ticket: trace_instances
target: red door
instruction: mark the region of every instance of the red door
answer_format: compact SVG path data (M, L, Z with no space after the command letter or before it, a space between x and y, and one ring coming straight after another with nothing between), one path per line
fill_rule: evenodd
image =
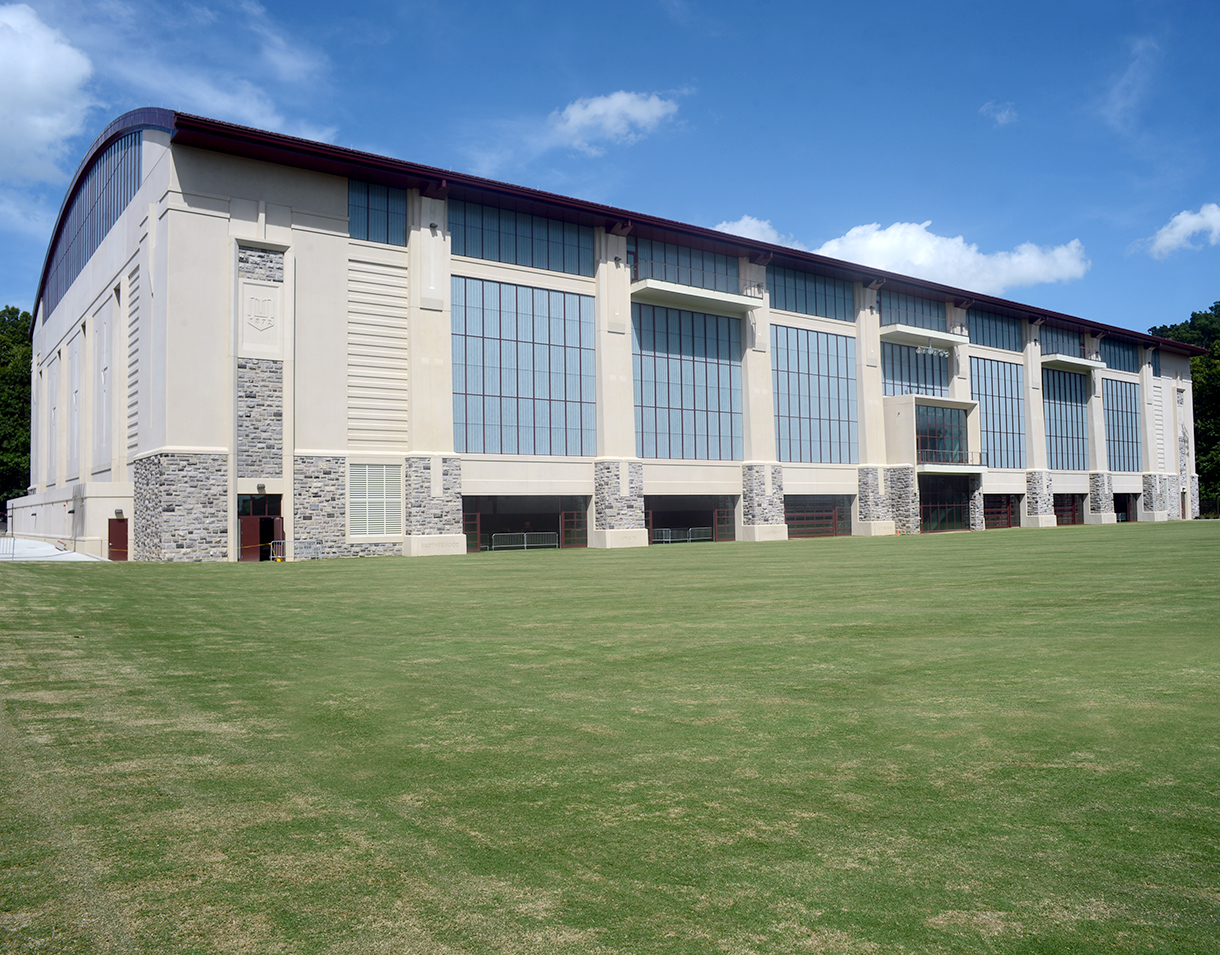
M262 518L255 516L240 516L239 521L239 537L240 541L239 560L256 562L260 560L261 541L260 536L260 523Z
M112 561L128 561L128 518L110 518L108 522L108 559Z

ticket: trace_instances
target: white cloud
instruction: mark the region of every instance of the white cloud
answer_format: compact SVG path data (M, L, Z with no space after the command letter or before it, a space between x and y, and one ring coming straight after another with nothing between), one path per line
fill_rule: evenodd
M747 214L734 221L724 221L714 226L714 230L757 240L801 250L808 248L795 239L793 235L781 235L769 220L761 220Z
M679 104L654 94L645 94L620 90L609 95L578 99L550 115L548 122L555 144L571 146L590 155L601 155L605 150L599 143L633 143L677 112Z
M34 10L25 4L0 5L0 137L0 178L13 182L47 182L61 179L66 142L81 132L94 101L84 88L94 71L89 58L58 31L45 25Z
M1081 278L1091 265L1078 239L1052 248L1024 242L1013 250L986 254L980 252L977 245L967 243L962 236L946 237L929 232L927 223L895 223L883 229L876 223L854 227L843 236L827 242L815 251L820 254L989 294L999 294L1009 288L1052 282L1065 282Z
M1132 41L1129 61L1124 71L1112 81L1101 106L1101 114L1107 123L1120 132L1126 133L1131 131L1160 58L1161 48L1153 38L1145 37Z
M1198 212L1183 211L1173 216L1169 222L1159 230L1152 239L1149 250L1150 254L1159 259L1163 259L1173 252L1183 248L1196 249L1200 247L1191 242L1192 237L1201 233L1207 233L1208 241L1211 246L1220 245L1220 205L1213 203L1205 203Z
M1018 114L1014 104L1010 102L1000 102L991 100L978 109L980 114L993 120L997 127L1002 127L1017 121Z

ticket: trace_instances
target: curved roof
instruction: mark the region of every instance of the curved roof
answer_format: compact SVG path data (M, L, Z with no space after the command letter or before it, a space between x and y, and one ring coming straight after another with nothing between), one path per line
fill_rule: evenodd
M1049 321L1078 330L1120 336L1186 354L1205 354L1205 349L1143 333L968 290L687 224L538 190L323 143L160 108L143 108L127 112L110 123L91 145L74 176L56 222L35 297L35 310L41 300L53 250L62 230L64 217L83 179L98 156L116 139L135 130L153 128L170 132L173 143L350 178L406 188L418 188L427 196L486 202L583 224L629 230L642 237L695 242L711 251L772 261L783 267L810 270L851 281L880 282L886 286L919 295L937 297L1032 321Z

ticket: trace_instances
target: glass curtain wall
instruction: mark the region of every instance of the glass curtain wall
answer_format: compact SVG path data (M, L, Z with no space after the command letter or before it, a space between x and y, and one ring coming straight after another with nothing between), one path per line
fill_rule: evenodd
M1042 373L1044 414L1049 468L1059 470L1088 470L1087 422L1088 376L1056 369L1043 368Z
M972 398L979 403L983 464L995 468L1025 468L1025 431L1023 377L1023 366L1015 363L971 357Z
M946 332L947 328L946 307L944 301L936 301L883 289L878 294L881 325L900 324Z
M81 183L64 216L61 230L51 254L44 292L43 322L51 314L75 279L81 272L139 188L141 175L142 133L138 131L119 138L99 155Z
M882 341L881 348L883 383L883 395L915 394L947 397L949 382L949 358L935 351Z
M452 280L453 377L455 450L460 453L539 454L593 456L596 452L594 301L593 297L455 276Z
M349 234L351 238L406 247L406 190L353 180L349 180Z
M1140 431L1139 396L1140 390L1138 383L1107 379L1103 380L1103 398L1108 464L1110 471L1142 471Z
M591 227L469 202L451 200L447 203L452 255L474 258L590 277L594 275L594 231Z
M852 283L823 276L781 268L769 267L766 272L771 308L851 322L855 321L854 287Z
M742 354L740 319L639 304L632 304L634 395L637 453L640 457L709 460L739 460L743 457L741 360Z
M1138 346L1133 343L1109 338L1102 338L1099 347L1100 356L1109 369L1137 373L1139 369L1139 353Z
M918 463L936 463L959 464L969 463L968 458L966 413L963 409L921 405L916 405L916 450Z
M1024 321L981 310L971 309L967 313L967 320L970 342L974 344L1017 352L1022 351L1024 346Z
M740 293L739 264L737 257L656 241L629 236L627 240L627 256L633 281L652 279L701 288L734 293Z
M780 461L817 463L856 463L858 459L855 338L779 325L773 325L771 346L774 402L778 457Z
M1038 337L1043 355L1057 354L1071 357L1086 358L1083 337L1081 333L1051 326L1044 325L1039 328Z

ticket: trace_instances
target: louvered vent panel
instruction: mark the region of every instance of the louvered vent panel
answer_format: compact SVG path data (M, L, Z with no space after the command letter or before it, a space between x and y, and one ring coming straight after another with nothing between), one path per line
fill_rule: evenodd
M407 438L407 267L351 258L348 271L348 373L347 378L348 436L350 447L405 450Z

